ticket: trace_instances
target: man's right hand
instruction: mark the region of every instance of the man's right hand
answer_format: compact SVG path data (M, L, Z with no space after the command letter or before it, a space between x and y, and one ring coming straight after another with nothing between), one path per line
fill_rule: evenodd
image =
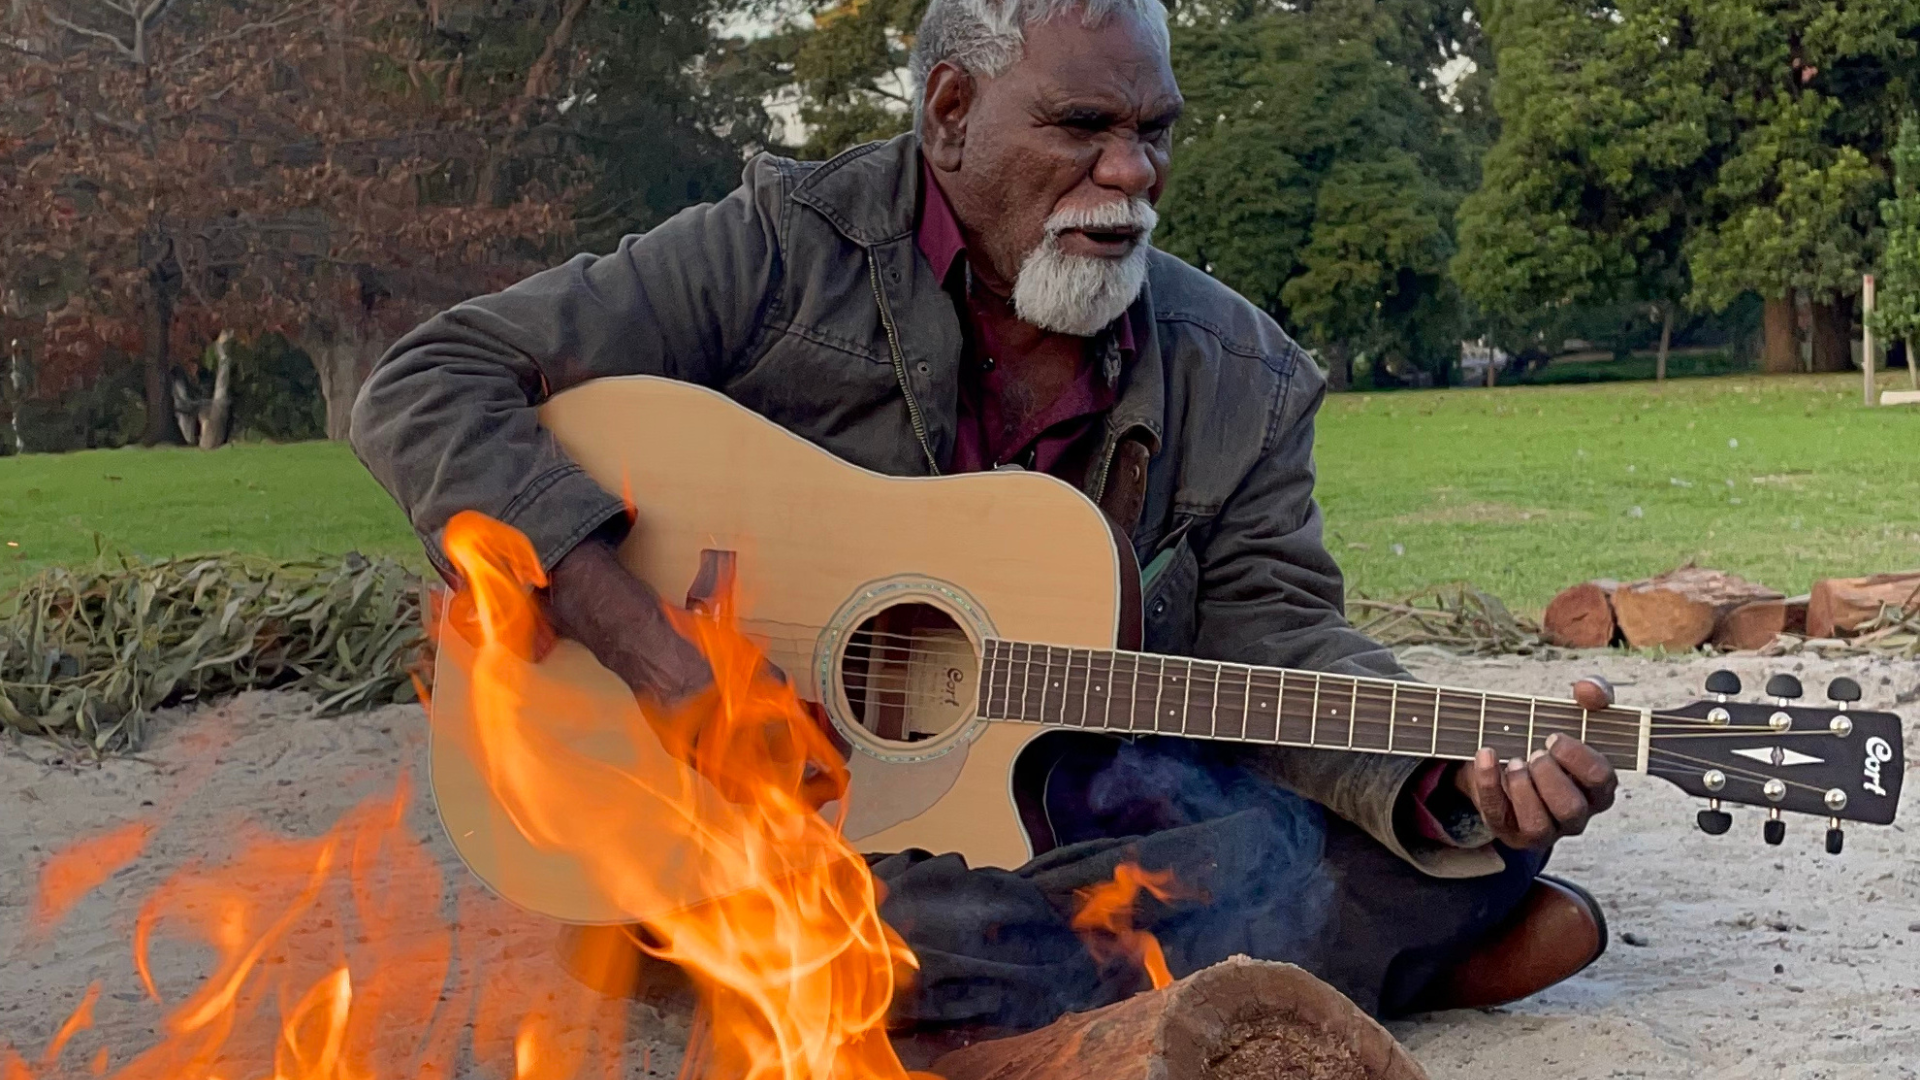
M667 705L679 704L712 684L712 670L696 647L679 634L654 590L622 566L613 545L596 536L579 544L552 568L547 593L547 612L556 632L585 646L601 664L621 677L636 693Z

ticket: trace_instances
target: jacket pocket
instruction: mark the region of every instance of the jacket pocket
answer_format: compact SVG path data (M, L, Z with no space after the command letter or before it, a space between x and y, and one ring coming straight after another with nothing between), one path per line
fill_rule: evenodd
M1199 566L1186 529L1178 530L1170 546L1163 546L1143 569L1143 645L1147 652L1179 655L1188 655L1195 638Z

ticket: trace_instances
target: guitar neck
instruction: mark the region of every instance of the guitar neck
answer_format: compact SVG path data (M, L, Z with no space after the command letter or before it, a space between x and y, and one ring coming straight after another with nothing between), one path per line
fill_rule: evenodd
M1572 701L1430 686L1406 681L1264 667L1143 653L1061 647L990 639L984 645L977 711L986 719L1044 724L1117 734L1154 734L1237 742L1463 760L1490 746L1502 760L1529 755L1556 733L1578 738L1606 757L1618 771L1646 771L1652 712L1618 707L1592 712Z

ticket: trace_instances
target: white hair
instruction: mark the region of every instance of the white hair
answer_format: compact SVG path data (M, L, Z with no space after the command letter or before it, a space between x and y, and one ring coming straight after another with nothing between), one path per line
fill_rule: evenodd
M1083 27L1096 29L1118 14L1142 18L1155 33L1163 49L1170 49L1166 8L1160 0L932 0L918 29L909 62L914 95L914 113L917 127L928 75L935 66L946 60L978 77L993 78L1005 73L1022 56L1026 29L1079 10Z
M1048 218L1043 239L1024 259L1015 280L1012 298L1017 315L1028 324L1058 333L1089 337L1118 318L1140 294L1148 271L1148 249L1158 215L1144 196L1088 208L1062 210ZM1059 236L1070 229L1132 229L1138 238L1126 255L1118 259L1067 254L1059 245Z

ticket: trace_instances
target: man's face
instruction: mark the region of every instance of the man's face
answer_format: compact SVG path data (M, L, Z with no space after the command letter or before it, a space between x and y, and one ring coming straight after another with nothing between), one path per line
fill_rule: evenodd
M1058 262L1095 268L1144 258L1143 246L1152 221L1149 207L1164 190L1172 127L1183 105L1161 38L1142 19L1118 15L1096 30L1085 28L1077 9L1056 20L1028 28L1023 57L1000 77L969 79L964 73L936 68L928 87L926 138L929 153L975 253L989 263L988 285L1007 293L1029 259L1044 249Z

